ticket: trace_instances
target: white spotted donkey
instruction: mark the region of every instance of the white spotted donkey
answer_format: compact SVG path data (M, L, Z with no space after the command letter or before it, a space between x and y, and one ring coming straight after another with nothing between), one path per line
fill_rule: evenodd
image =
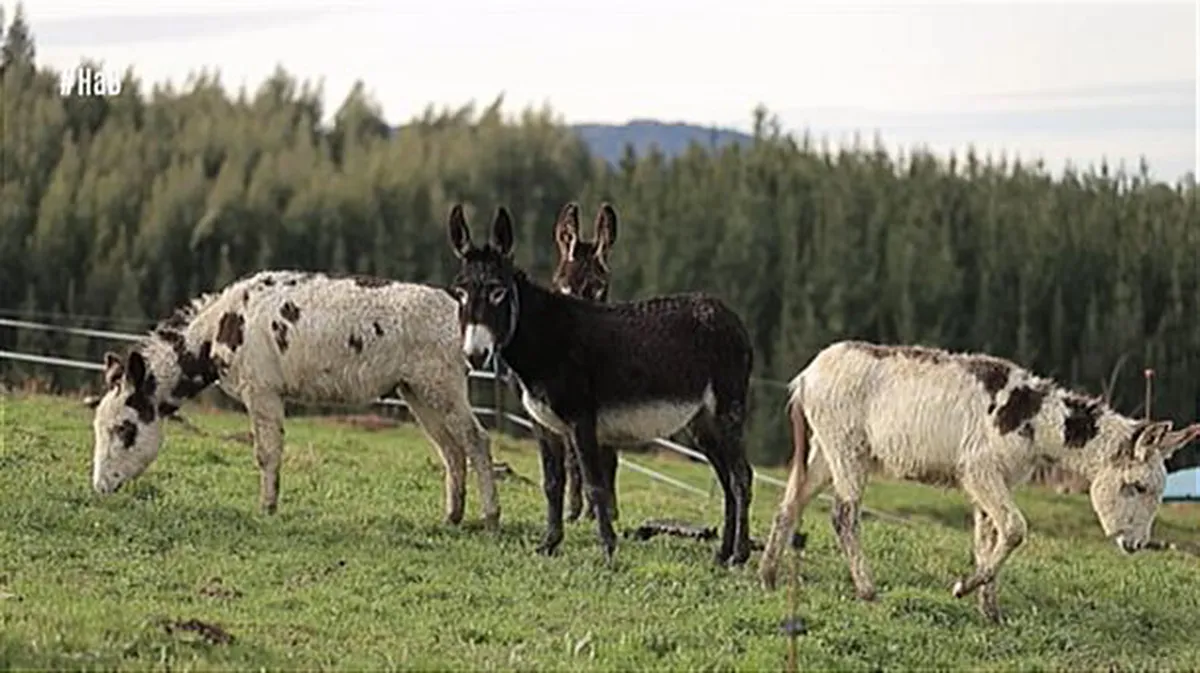
M254 451L261 474L261 509L269 514L276 510L283 445L284 400L365 403L391 391L399 392L440 453L445 467L445 520L458 525L464 512L466 463L471 462L478 476L485 526L495 529L500 516L488 436L470 409L467 372L457 320L458 304L445 289L363 276L342 277L299 271L263 271L232 283L221 292L200 297L161 323L123 359L108 352L104 374L108 389L95 405L93 487L99 493L110 493L145 470L156 458L162 442L162 418L213 383L245 404L252 422Z
M1172 433L1171 421L1152 422L1128 418L1110 409L1100 400L1074 393L1005 360L981 354L959 354L917 346L884 346L848 340L828 346L791 382L789 402L794 441L790 476L760 562L759 573L765 589L775 587L780 555L807 503L831 483L835 494L832 521L840 547L847 558L858 597L867 601L875 597L875 587L860 547L858 529L860 501L870 473L877 470L905 480L962 487L975 509L974 572L954 583L953 595L960 598L978 589L980 611L992 621L1000 621L996 580L1000 567L1024 539L1028 528L1010 490L1027 480L1037 464L1057 463L1089 479L1092 504L1103 530L1126 553L1146 545L1165 483L1165 458L1200 434L1200 423Z

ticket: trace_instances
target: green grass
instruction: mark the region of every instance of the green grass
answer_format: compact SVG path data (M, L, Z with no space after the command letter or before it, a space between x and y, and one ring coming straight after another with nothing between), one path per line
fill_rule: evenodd
M159 461L130 487L107 499L93 495L88 484L91 450L90 413L73 400L32 396L0 401L0 668L118 669L499 669L612 670L781 669L788 647L778 627L786 612L786 590L767 595L756 584L757 553L745 569L727 571L710 565L711 546L681 539L621 540L616 569L605 569L591 522L569 525L559 556L548 559L533 554L545 516L540 486L513 480L502 482L502 532L496 537L482 530L473 477L468 489L468 516L460 529L443 526L441 463L414 425L371 432L320 418L289 420L279 514L270 518L257 513L258 476L247 445L198 436L172 425ZM1179 551L1125 557L1102 537L1085 498L1026 488L1018 494L1033 533L1001 574L1001 601L1008 623L990 627L977 612L974 599L954 600L948 588L970 566L967 510L959 493L878 481L868 489L868 506L911 517L911 524L864 521L864 544L882 594L874 605L854 601L846 566L832 539L825 502L811 509L805 527L810 534L797 601L809 632L796 641L801 670L961 667L996 669L1200 668L1197 560ZM705 499L622 469L618 478L623 528L652 516L717 523L721 498ZM1189 543L1200 541L1195 508L1165 505L1155 528L1158 537ZM529 444L501 437L495 441L496 457L541 484L536 454ZM713 481L706 466L639 456L638 461L706 489ZM235 638L231 644L210 644L191 632L166 631L163 620L194 620L217 624ZM190 410L190 419L209 432L244 432L243 415ZM755 536L764 536L780 491L757 483L752 524Z

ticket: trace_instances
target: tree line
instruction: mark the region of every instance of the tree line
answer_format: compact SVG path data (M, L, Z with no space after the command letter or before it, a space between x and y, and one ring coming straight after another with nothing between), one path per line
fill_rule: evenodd
M125 330L166 316L182 302L257 269L283 267L374 274L412 281L446 283L457 266L447 247L444 222L450 203L465 201L482 223L499 203L513 210L517 227L516 258L536 277L548 279L555 257L551 225L564 202L578 199L588 211L605 199L617 207L622 227L612 257L614 300L696 289L717 293L743 317L754 339L756 376L784 382L830 341L847 338L932 345L998 354L1091 393L1106 394L1125 413L1141 413L1143 367L1157 371L1153 414L1186 423L1200 410L1200 229L1194 180L1171 184L1102 167L1053 176L1039 166L968 154L944 160L922 151L891 155L878 143L839 148L785 132L765 109L754 111L754 142L717 149L694 147L675 157L629 150L615 166L602 160L548 108L505 115L500 99L483 108L433 109L393 129L360 82L325 125L321 91L280 69L254 92L228 93L214 73L196 72L184 86L146 85L130 70L117 97L62 97L57 72L37 65L33 35L20 10L4 32L0 63L0 313L9 316L88 315L91 327ZM789 447L780 386L757 385L747 447L756 463L783 462ZM0 330L0 348L97 360L110 343L37 332ZM89 374L36 370L65 387L92 381ZM31 374L31 366L2 363L8 378Z

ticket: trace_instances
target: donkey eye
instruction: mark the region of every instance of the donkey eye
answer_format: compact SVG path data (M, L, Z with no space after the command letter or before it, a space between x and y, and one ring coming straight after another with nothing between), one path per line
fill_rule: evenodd
M489 302L493 304L500 304L505 298L507 293L507 289L503 287L498 287L491 290L488 295Z

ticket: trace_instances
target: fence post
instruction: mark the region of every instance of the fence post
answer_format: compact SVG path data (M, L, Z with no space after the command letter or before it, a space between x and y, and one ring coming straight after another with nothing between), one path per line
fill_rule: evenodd
M505 393L504 371L502 362L499 357L493 357L493 373L494 377L493 388L494 429L499 432L502 432L504 427Z

